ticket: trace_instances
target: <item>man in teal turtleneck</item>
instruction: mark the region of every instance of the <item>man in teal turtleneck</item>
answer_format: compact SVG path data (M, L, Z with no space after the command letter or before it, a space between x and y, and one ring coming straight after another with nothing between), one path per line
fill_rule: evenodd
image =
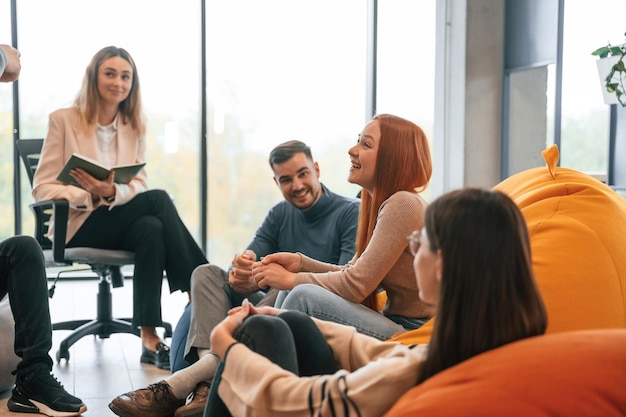
M210 351L210 334L213 328L225 318L231 308L240 305L244 298L257 305L273 305L277 291L261 291L250 276L252 263L267 254L284 251L299 252L319 260L340 265L348 263L354 257L359 208L359 200L338 195L332 192L319 181L320 171L318 163L314 161L310 148L303 142L292 140L279 145L270 152L269 162L274 174L274 180L285 198L271 208L246 250L235 255L230 270L226 271L215 265L208 264L197 267L191 278L191 302L176 327L172 342L171 360L173 375L165 380L146 388L121 395L114 399L110 406L113 411L137 416L164 415L175 413L175 417L202 416L211 381L220 359ZM183 406L183 399L193 390L193 397ZM184 356L180 347L186 335L186 343ZM169 394L161 396L154 394L163 390ZM187 366L182 356L193 365Z
M229 273L213 265L204 265L197 268L192 275L191 293L192 303L191 323L186 345L185 357L193 363L198 359L197 349L209 349L209 339L211 330L226 316L228 309L240 305L244 297L254 303L273 304L276 291L262 292L251 278L251 266L254 261L268 254L282 251L300 252L315 259L334 264L343 265L351 260L355 252L355 239L358 220L359 200L338 195L332 192L319 181L320 172L318 163L314 161L309 147L301 141L290 141L277 146L270 152L269 162L274 174L274 179L285 199L272 207L246 250L235 255Z

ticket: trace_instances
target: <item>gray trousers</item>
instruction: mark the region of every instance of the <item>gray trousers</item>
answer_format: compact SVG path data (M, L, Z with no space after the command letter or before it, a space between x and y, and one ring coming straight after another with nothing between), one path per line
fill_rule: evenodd
M197 349L210 349L210 334L214 327L226 317L230 309L239 305L246 298L255 305L268 305L273 306L278 290L269 290L268 292L260 291L254 293L244 294L237 292L230 287L228 280L228 272L215 265L205 264L197 267L193 272L191 278L191 319L186 344L184 357L190 364L198 360Z

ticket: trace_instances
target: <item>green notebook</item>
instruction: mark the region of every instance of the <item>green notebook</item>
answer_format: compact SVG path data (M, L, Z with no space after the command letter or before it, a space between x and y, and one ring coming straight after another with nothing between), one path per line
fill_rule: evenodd
M60 173L57 178L60 182L80 187L80 185L73 179L69 173L72 169L81 168L97 179L102 180L106 179L112 170L115 172L114 182L121 184L126 184L130 182L147 163L141 163L137 164L117 166L109 168L102 165L97 161L82 155L74 153L69 159Z

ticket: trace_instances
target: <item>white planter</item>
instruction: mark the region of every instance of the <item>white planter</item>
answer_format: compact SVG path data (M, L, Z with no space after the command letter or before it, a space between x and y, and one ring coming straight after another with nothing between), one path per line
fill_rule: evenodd
M605 86L606 82L605 80L614 64L617 63L620 57L618 56L610 56L608 57L599 59L596 61L597 65L598 73L600 80L600 84L605 104L619 104L617 99L615 93L608 92ZM619 82L619 78L622 73L616 72L613 77L613 82ZM624 84L626 85L626 80L624 80Z

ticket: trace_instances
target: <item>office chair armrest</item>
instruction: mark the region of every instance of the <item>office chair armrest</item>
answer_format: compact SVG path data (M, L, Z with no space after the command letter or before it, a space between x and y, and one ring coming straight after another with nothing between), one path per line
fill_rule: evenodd
M53 199L49 200L44 200L33 203L29 206L35 217L35 237L43 249L52 249L54 261L60 263L69 263L65 259L65 244L69 211L69 201L66 199ZM52 243L48 238L47 234L49 226L50 217L51 215L54 226L54 234Z

